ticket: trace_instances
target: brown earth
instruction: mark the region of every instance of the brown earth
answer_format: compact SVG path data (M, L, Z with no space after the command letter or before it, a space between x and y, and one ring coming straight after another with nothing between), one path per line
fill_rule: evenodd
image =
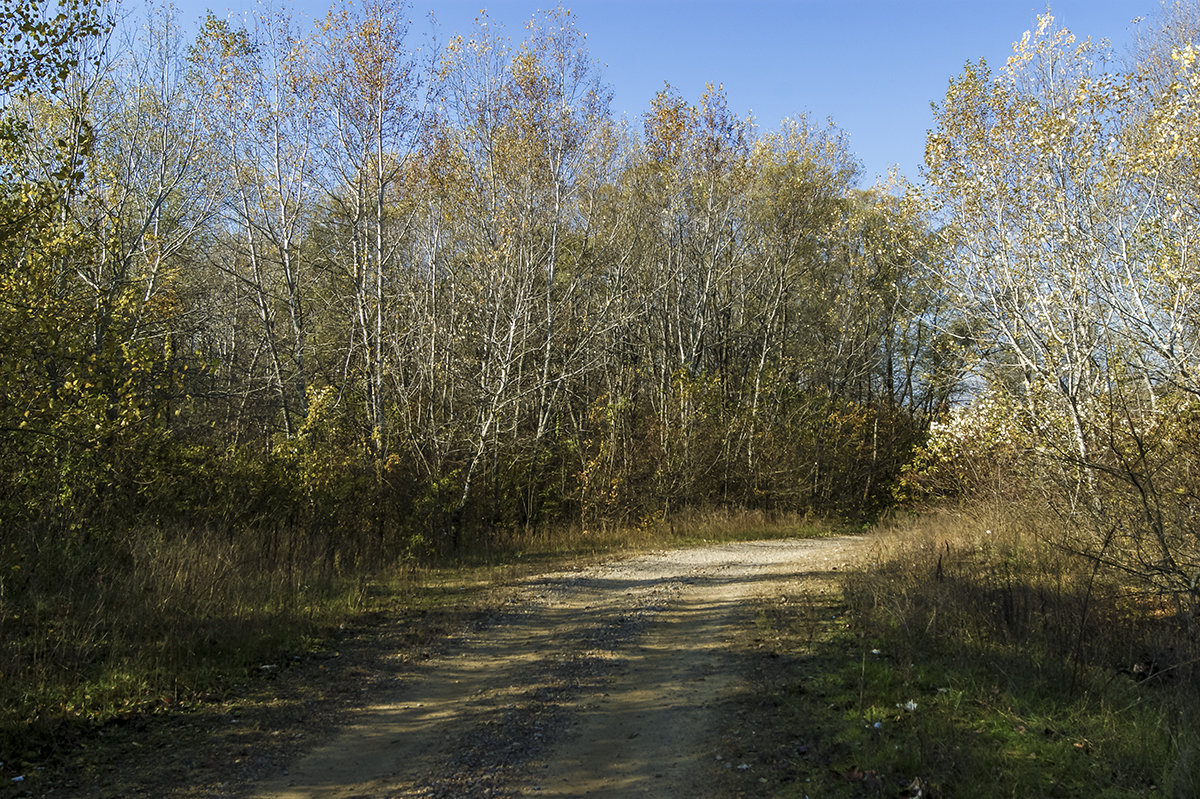
M744 730L745 694L762 662L754 621L762 601L814 589L842 566L860 560L872 545L869 538L832 537L719 544L640 555L589 567L522 578L496 594L492 606L467 618L378 618L322 656L264 668L275 680L190 713L118 727L61 773L47 776L36 795L327 798L545 796L631 797L728 795L731 773L753 793L755 764L728 761L731 731Z
M542 575L525 585L526 596L488 626L464 636L445 655L425 663L415 676L369 707L332 740L290 767L287 773L254 786L249 794L263 799L509 795L614 797L704 795L730 704L746 674L735 641L754 625L754 599L778 593L808 573L828 571L864 545L863 539L829 538L724 544L644 555L576 572Z

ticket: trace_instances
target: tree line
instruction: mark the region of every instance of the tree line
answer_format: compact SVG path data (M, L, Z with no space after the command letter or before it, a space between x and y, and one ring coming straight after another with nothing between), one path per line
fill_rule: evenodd
M934 111L923 182L860 187L861 171L838 128L803 116L766 131L732 109L719 84L690 99L666 84L637 120L615 118L606 84L569 10L538 14L516 40L486 18L438 47L418 45L405 6L382 0L338 5L310 29L280 11L261 10L241 24L208 15L188 38L169 9L118 25L92 0L49 2L32 16L12 0L0 7L0 37L8 63L0 144L3 225L0 231L0 504L10 565L78 548L121 552L131 538L194 531L248 543L268 562L286 555L338 569L502 540L513 530L653 524L683 510L731 506L865 519L907 501L1001 495L1058 512L1066 545L1183 598L1195 596L1200 557L1195 554L1196 281L1197 11L1194 3L1163 4L1123 57L1042 17L1000 69L969 62Z
M1006 64L995 72L985 63L970 64L950 84L927 144L925 195L949 254L938 281L977 341L971 371L979 377L971 401L935 423L928 443L909 469L912 485L935 495L977 496L982 491L1008 502L1031 499L1055 516L1055 543L1090 560L1100 570L1116 570L1154 597L1171 597L1191 632L1200 595L1200 549L1196 362L1200 349L1197 303L1197 156L1200 143L1200 75L1197 70L1200 6L1192 2L1164 2L1154 17L1138 19L1129 52L1116 55L1106 43L1079 39L1047 14L1018 42Z
M8 7L9 50L32 68L6 88L3 177L5 214L0 383L0 504L15 556L56 543L126 535L131 528L197 527L268 541L301 535L317 556L350 563L424 549L449 550L520 527L649 523L681 509L730 505L858 517L889 505L890 487L930 418L953 395L961 342L946 327L945 297L920 265L938 246L917 206L893 187L860 190L859 169L839 129L803 117L763 133L713 86L693 102L666 85L637 121L614 118L608 89L569 10L539 15L516 42L486 18L437 49L415 47L404 6L380 0L336 7L310 31L281 11L259 11L243 25L208 15L189 39L171 10L152 10L137 25L112 23L100 6L73 0L30 26L47 34L70 29L52 52L23 49Z

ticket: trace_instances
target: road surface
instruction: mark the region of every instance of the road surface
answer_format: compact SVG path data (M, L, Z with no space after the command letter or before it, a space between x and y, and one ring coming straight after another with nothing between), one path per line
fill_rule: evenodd
M532 577L509 609L469 631L345 725L338 734L275 777L253 786L249 795L269 799L392 797L650 797L703 796L714 764L713 749L728 720L728 707L744 682L744 651L734 643L754 630L755 600L795 590L797 584L857 559L870 544L866 538L832 537L721 544L641 555L585 569Z

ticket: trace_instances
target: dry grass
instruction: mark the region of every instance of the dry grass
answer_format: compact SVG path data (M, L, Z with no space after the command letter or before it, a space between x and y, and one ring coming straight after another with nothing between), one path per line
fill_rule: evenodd
M762 618L785 638L798 658L793 682L771 689L794 734L804 735L806 752L796 779L811 796L889 796L919 783L924 796L1200 796L1200 741L1192 721L1200 716L1200 647L1164 598L1144 594L1113 574L1056 546L1052 519L1008 506L938 513L893 521L882 528L876 562L842 580L842 599L791 597L787 605L767 609Z
M131 536L123 547L105 540L65 558L26 559L19 592L9 591L0 603L0 633L6 642L0 656L0 744L13 761L27 749L48 746L78 727L201 701L224 691L229 684L285 647L294 649L363 607L364 580L337 573L296 549L268 566L261 551L221 536L202 533L179 533L169 538L151 535Z
M1178 618L1167 596L1151 594L1122 576L1059 546L1054 518L1014 508L981 508L968 512L943 512L893 522L884 529L877 566L847 580L847 597L863 619L888 617L907 641L993 648L1036 646L1047 661L1046 672L1054 671L1064 683L1060 686L1071 693L1093 690L1093 671L1141 674L1147 670L1189 683L1200 678L1197 642L1189 631L1188 619Z
M585 528L576 524L510 532L499 537L479 550L500 559L516 555L524 557L552 554L592 554L622 551L635 551L660 547L696 545L714 541L748 540L793 537L811 537L831 534L842 528L835 521L789 512L776 513L742 508L718 508L714 509L685 509L667 518L655 517L635 526L626 526L603 523ZM479 556L477 552L464 555L468 559Z
M634 528L610 527L586 531L576 527L503 533L481 538L473 548L446 559L406 557L387 565L341 563L321 546L281 533L231 536L204 531L143 531L120 542L95 539L58 558L48 551L24 560L18 581L10 577L0 597L0 632L6 644L0 652L0 748L7 763L41 760L63 739L115 719L196 706L224 696L262 665L288 654L318 648L338 626L381 606L400 612L430 585L453 584L456 591L506 580L568 560L718 539L821 534L831 527L797 515L774 516L752 511L691 512Z

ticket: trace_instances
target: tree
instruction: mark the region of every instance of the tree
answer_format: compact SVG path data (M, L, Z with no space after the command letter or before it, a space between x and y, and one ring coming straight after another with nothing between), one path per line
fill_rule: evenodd
M120 68L108 54L107 24L98 6L69 3L23 19L17 30L30 38L11 42L8 57L14 69L5 102L4 203L11 214L0 245L4 248L0 332L6 351L0 384L8 504L6 523L55 546L97 538L129 513L146 453L155 449L166 434L171 401L177 397L179 362L173 357L177 309L172 297L170 259L179 251L183 179L188 172L186 146L174 151L181 140L166 84ZM128 78L128 94L118 99L112 89ZM153 135L146 120L155 119Z
M348 281L354 332L345 362L345 378L363 394L367 445L378 463L386 461L391 442L387 429L388 338L395 311L390 307L397 280L405 266L400 259L402 242L410 232L414 205L405 201L406 180L425 108L419 96L420 79L413 53L405 46L408 24L403 15L405 6L386 0L367 0L361 5L344 5L328 14L313 45L315 64L311 93L322 120L319 173L334 237L322 255L324 266Z
M1095 45L1077 42L1068 31L1053 28L1053 19L1046 14L1016 47L1004 70L994 78L985 64L971 65L951 84L927 147L928 182L951 247L953 270L944 273L959 305L978 320L980 332L997 342L992 365L994 375L1022 395L1030 424L1046 424L1041 432L1047 445L1066 457L1061 463L1086 464L1096 450L1092 433L1105 380L1106 333L1113 325L1112 305L1103 300L1109 236L1124 223L1124 211L1107 188L1112 168L1109 138L1118 96L1113 78L1097 71ZM1076 488L1086 488L1087 470L1075 469ZM1054 428L1050 419L1065 419L1065 429Z
M458 348L454 360L462 380L458 397L461 416L471 420L462 432L467 445L456 514L466 509L481 469L490 465L494 501L500 466L508 460L513 476L524 473L511 488L522 500L516 515L527 521L539 515L540 490L556 451L552 433L574 411L566 404L576 380L593 368L595 336L605 324L606 313L591 314L598 277L588 242L593 192L607 173L612 136L607 94L570 13L560 9L530 22L526 39L514 48L482 18L472 36L451 41L442 60L443 113L435 134L441 166L439 203L454 208L456 250L445 260L449 287L461 301L461 310L441 319L479 347Z
M985 65L971 66L951 84L926 150L930 187L950 255L943 277L978 337L995 343L981 354L980 371L998 408L1007 408L1029 443L1031 481L1062 514L1065 543L1101 563L1124 569L1190 607L1197 602L1194 576L1200 569L1200 554L1190 520L1198 495L1190 486L1191 439L1176 422L1190 417L1196 390L1193 365L1199 343L1194 312L1196 213L1191 197L1198 126L1194 47L1142 47L1147 60L1122 74L1102 71L1101 51L1090 43L1079 43L1047 15L1017 46L1005 69L993 78ZM1164 51L1170 50L1174 76L1165 71Z
M200 112L211 143L212 193L219 194L220 209L234 235L224 231L213 242L213 260L231 283L230 294L249 298L260 326L260 341L269 358L271 385L278 399L279 425L290 438L305 415L311 367L307 312L313 278L304 245L313 212L315 192L315 112L306 44L283 14L264 10L253 20L254 30L237 29L208 13L190 56ZM241 302L234 301L224 324L236 339ZM238 361L237 354L231 351L227 363L231 370ZM235 378L252 385L255 376L247 374Z

